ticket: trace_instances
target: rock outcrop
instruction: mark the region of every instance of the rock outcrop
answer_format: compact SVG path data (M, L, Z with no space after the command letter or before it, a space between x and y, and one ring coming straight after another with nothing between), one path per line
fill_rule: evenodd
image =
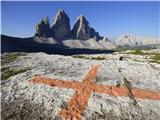
M59 11L55 17L54 20L53 24L51 28L52 34L52 36L59 39L60 37L60 39L65 37L69 35L70 33L70 20L68 16L64 11L65 10L59 10Z
M83 55L79 55L72 57L73 56L53 55L55 54L49 55L41 52L41 53L21 53L13 54L15 53L7 54L9 53L2 54L2 63L1 77L2 75L1 84L1 102L2 120L12 119L13 120L62 120L72 120L66 118L60 114L59 114L62 110L67 113L67 116L73 115L73 120L77 120L77 116L84 120L159 120L160 116L160 68L160 64L139 61L143 56L145 61L146 59L143 55L138 56L136 55L121 54L117 53L115 54ZM16 59L12 59L12 61L5 61L16 55ZM119 60L120 56L124 59L121 61ZM86 78L88 77L91 82L89 83ZM9 74L10 71L14 71L13 74ZM100 60L101 58L107 60ZM95 70L95 63L97 67ZM76 110L77 112L72 112Z
M51 33L50 28L50 24L47 16L46 18L42 19L41 22L36 25L36 34L34 35L44 37L49 37L50 35L50 31Z

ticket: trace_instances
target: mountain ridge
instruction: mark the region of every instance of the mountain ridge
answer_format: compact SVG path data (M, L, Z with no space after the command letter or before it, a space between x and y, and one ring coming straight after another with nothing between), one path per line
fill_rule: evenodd
M66 37L74 38L75 39L86 40L91 38L95 38L96 40L104 38L100 36L98 32L96 32L94 28L90 26L90 25L87 19L82 15L78 16L72 28L70 26L70 19L63 9L60 9L57 13L52 22L49 22L48 16L42 19L36 26L36 31L35 36L48 37L52 37L58 39L66 39Z
M160 46L160 38L152 37L139 36L131 34L123 34L119 36L115 41L116 44L122 46L127 46L132 47L141 46L154 45L159 44Z

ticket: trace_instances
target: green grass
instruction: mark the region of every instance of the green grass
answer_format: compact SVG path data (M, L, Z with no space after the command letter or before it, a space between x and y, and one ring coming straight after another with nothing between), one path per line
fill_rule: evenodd
M2 54L1 59L2 60L1 63L2 66L6 64L10 63L14 61L21 56L27 55L24 53L16 52L18 53L14 53Z
M150 56L151 61L150 59L149 62L156 63L160 64L160 53L150 53L144 52L141 50L132 50L134 51L124 53L124 54L128 54L141 55L145 55ZM142 62L144 61L134 60L137 61ZM147 58L146 57L146 59L147 59Z
M156 63L160 64L160 61L156 60L152 60L149 62Z
M119 45L116 49L117 52L122 52L128 50L127 48L120 46Z
M94 56L96 57L90 56L78 55L74 55L73 58L85 59L96 60L105 60L107 58L104 56Z
M151 57L152 61L151 59L150 62L155 63L156 63L160 64L160 53L156 53Z
M76 58L85 59L89 59L89 57L81 55L75 55L71 57Z
M16 70L14 69L10 69L7 67L3 67L5 68L1 68L1 80L6 80L12 76L25 72L29 70L31 70L31 68L27 68L29 67L25 68Z
M141 50L134 50L130 52L127 52L127 54L128 54L141 55L145 55L147 53L145 53Z
M1 78L2 80L6 80L10 77L16 75L20 73L26 72L26 71L31 70L31 68L27 68L29 67L20 69L13 69L12 67L12 69L9 67L5 67L4 65L8 64L16 60L21 56L27 55L24 53L19 52L15 52L13 53L5 53L1 55L1 66L2 64L1 71Z
M8 69L10 68L8 67L2 67L1 70L1 72L3 72Z
M95 57L91 57L91 60L105 60L107 58L104 56L99 56Z
M152 59L156 60L160 60L160 53L155 54L152 58Z

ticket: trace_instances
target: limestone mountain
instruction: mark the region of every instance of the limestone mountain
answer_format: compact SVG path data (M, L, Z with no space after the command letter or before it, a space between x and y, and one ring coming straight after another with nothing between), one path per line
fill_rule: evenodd
M45 18L41 20L41 22L36 25L36 32L35 36L45 37L46 38L51 37L57 39L66 39L66 37L82 40L87 40L91 38L93 38L97 40L102 39L104 38L100 36L98 32L96 32L94 28L92 28L86 18L82 15L78 16L78 17L71 31L70 24L70 20L68 16L63 9L59 10L57 14L54 18L53 22L51 26L50 25L48 18L48 17Z
M99 49L113 49L117 46L112 42L110 41L105 37L101 37L97 31L92 27L90 25L87 19L82 15L78 16L78 17L72 29L71 30L70 24L70 20L68 16L65 12L64 10L59 10L57 14L54 18L53 24L49 27L49 23L48 19L41 19L43 20L39 23L37 28L36 29L36 33L34 37L34 41L42 43L47 43L51 44L58 43L71 48L80 48Z

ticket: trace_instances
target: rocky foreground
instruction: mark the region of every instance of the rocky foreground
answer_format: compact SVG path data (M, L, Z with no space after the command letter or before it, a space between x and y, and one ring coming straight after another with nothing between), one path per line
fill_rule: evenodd
M159 120L160 116L160 66L159 61L153 61L154 56L150 57L150 53L141 55L133 54L129 54L130 50L128 53L119 53L99 55L79 55L73 56L51 55L43 53L20 53L2 54L2 65L1 72L2 82L1 80L2 88L2 119L23 120L21 119L30 120L36 119L37 120L59 120L63 119L72 120L82 119L87 120L153 120Z

